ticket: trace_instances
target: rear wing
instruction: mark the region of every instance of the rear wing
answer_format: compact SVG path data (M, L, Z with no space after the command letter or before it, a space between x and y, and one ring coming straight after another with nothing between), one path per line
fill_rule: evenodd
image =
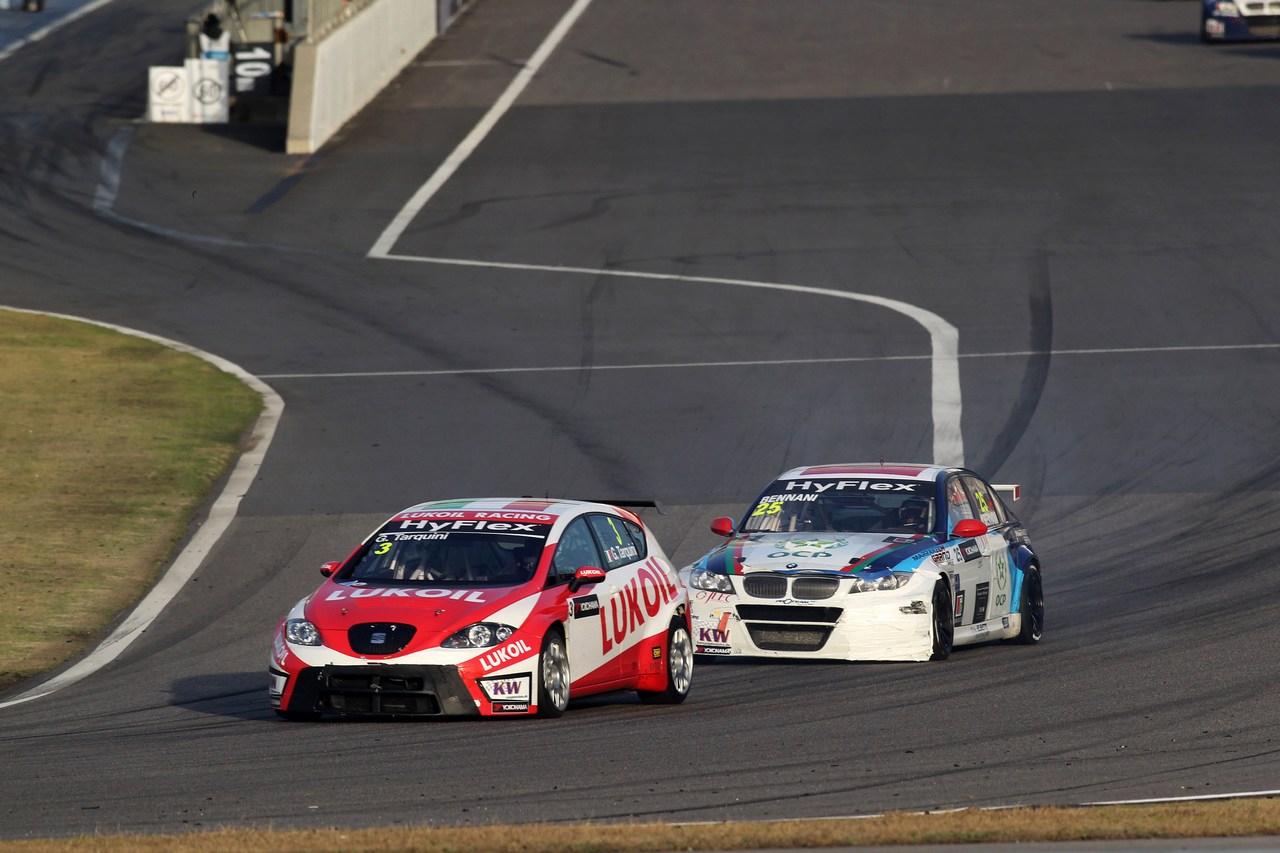
M1019 484L991 484L993 489L1006 496L1012 501L1019 501L1021 493L1021 488Z

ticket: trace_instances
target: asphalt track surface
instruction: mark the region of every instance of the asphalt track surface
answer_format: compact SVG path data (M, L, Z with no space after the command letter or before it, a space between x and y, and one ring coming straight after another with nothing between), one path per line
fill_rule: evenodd
M1280 536L1280 287L1280 45L1201 46L1191 0L802 0L594 1L484 141L395 240L395 260L368 256L383 230L489 108L569 7L567 0L482 0L316 156L284 156L281 127L145 125L146 67L178 60L187 2L115 0L0 63L0 303L120 324L205 349L262 378L285 399L283 421L237 517L198 572L141 638L104 670L49 697L0 710L0 838L238 826L302 827L594 820L738 820L1227 794L1280 789L1280 601L1275 594ZM278 618L385 515L416 500L496 494L658 499L669 512L650 521L680 564L713 545L708 520L739 509L776 472L797 464L874 459L923 460L934 452L928 334L910 317L871 304L792 291L706 282L706 278L807 286L895 299L943 317L958 330L964 462L997 481L1022 483L1021 513L1045 562L1047 637L1039 647L981 646L932 664L700 663L684 706L644 707L626 694L580 702L561 720L282 723L266 704L264 669L269 636Z

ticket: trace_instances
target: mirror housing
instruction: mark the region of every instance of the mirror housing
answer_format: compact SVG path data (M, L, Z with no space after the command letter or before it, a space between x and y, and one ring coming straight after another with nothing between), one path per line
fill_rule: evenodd
M734 531L735 523L733 519L728 517L720 517L712 521L710 525L711 531L719 536L728 537L732 535Z
M578 568L569 584L569 591L574 594L583 586L600 582L606 577L606 573L603 569L593 566L583 566Z
M331 561L323 563L320 569L320 573L325 577L330 577L337 569L341 565L341 561Z
M988 533L989 529L985 523L977 519L964 519L957 523L953 529L953 537L970 538L980 536Z

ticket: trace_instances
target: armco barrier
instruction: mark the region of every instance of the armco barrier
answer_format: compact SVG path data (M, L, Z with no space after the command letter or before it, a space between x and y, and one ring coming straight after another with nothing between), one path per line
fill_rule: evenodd
M455 11L459 4L454 0L375 0L338 26L317 38L308 38L294 46L286 153L312 154L373 98L439 34L439 21L446 18L445 7Z

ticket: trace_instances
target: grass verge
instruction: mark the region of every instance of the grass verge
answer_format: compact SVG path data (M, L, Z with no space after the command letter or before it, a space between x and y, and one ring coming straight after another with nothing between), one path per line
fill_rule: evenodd
M85 323L0 310L0 402L5 410L0 425L0 560L10 617L0 621L0 690L57 666L93 645L117 616L141 597L186 531L194 512L237 456L239 442L260 411L262 399L238 379L197 358L149 341Z
M94 851L98 853L170 851L185 853L245 853L268 850L278 853L512 853L629 853L633 851L693 851L927 844L981 844L1059 841L1213 837L1280 836L1280 799L1261 798L1151 806L1050 807L950 812L932 814L896 813L860 819L683 825L653 824L430 828L379 830L252 831L230 830L199 832L176 836L100 836L53 840L0 842L3 853L51 853L55 851Z

